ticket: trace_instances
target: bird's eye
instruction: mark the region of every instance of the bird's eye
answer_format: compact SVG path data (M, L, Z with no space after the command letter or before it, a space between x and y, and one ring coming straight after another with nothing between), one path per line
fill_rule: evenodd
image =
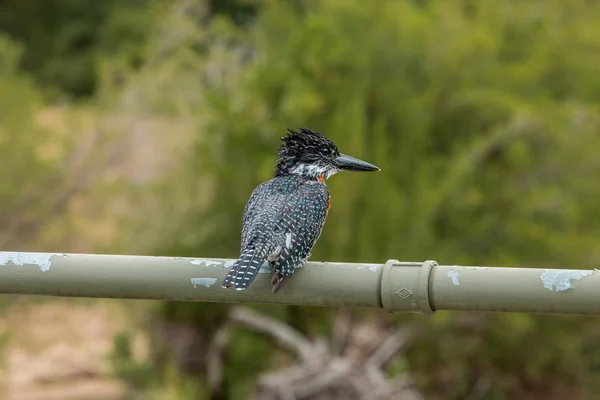
M330 153L330 149L328 148L322 148L322 150L321 150L323 154L328 154Z

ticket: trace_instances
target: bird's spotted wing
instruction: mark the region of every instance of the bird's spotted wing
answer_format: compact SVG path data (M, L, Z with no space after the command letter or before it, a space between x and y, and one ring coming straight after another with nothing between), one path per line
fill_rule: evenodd
M272 182L268 181L262 183L255 188L250 197L244 209L242 223L241 246L243 250L251 240L251 236L256 235L255 231L256 227L255 223L260 223L261 221L257 220L260 213L265 211L268 207L269 200L273 201L273 190L271 190Z
M329 209L330 197L327 186L319 182L309 181L300 185L298 189L289 195L280 215L280 220L283 236L282 250L276 263L276 275L273 280L273 291L277 292L285 283L293 273L295 269L305 262L321 233Z
M243 214L240 255L222 282L223 287L235 286L237 290L243 290L251 284L263 263L270 257L278 254L282 241L281 222L282 210L285 206L289 194L298 187L299 182L297 178L287 177L285 178L276 178L261 184L253 191L247 203Z

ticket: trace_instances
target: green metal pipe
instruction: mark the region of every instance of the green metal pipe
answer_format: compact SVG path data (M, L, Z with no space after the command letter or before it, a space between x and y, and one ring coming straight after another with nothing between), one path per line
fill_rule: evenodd
M566 270L448 266L440 266L434 261L419 263L402 263L393 259L384 264L363 264L310 262L291 279L283 290L276 295L271 292L270 278L272 273L267 269L261 269L260 274L249 288L243 291L221 288L220 283L234 260L223 259L104 255L0 252L0 293L56 296L195 301L239 303L271 303L339 307L368 307L383 308L390 312L417 312L430 314L437 310L467 310L600 315L600 273L594 270Z
M431 313L435 310L460 310L538 313L600 315L600 270L576 270L453 266L438 265L435 261L409 264L391 260L385 265L382 283L383 306L390 311L408 311Z

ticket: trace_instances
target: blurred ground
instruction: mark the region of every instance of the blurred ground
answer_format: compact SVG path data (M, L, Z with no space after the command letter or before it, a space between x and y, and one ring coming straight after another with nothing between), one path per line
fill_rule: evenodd
M11 304L0 316L0 336L3 357L0 375L0 398L8 400L71 400L84 399L89 400L122 399L127 393L127 385L112 376L109 356L115 334L135 327L127 308L135 302L105 299L77 299L46 297L15 297L6 301ZM66 108L51 107L41 110L37 117L38 124L59 135L78 135L82 142L103 124L116 123L122 125L121 132L104 154L96 149L84 146L86 153L77 156L83 160L106 157L108 162L100 166L99 178L93 180L88 188L70 198L64 213L73 217L67 224L60 218L47 224L35 244L41 248L52 248L74 253L94 252L108 245L118 228L115 208L123 208L122 213L133 212L137 207L132 206L131 200L116 196L99 201L87 191L94 191L96 185L112 180L123 179L134 184L141 181L154 180L170 169L180 152L163 152L164 148L180 148L186 144L184 131L173 121L156 120L150 117L125 119L116 117L100 120L86 112L85 108ZM135 329L137 335L134 344L135 355L142 357L145 352L143 330ZM60 157L60 150L48 145L39 150L46 157ZM67 122L75 114L81 130L74 133L74 127Z
M7 400L47 400L60 399L71 400L80 399L97 400L122 398L126 393L126 387L116 379L110 376L109 356L111 349L113 336L124 329L131 328L133 324L121 302L113 300L96 300L49 298L26 299L11 307L9 311L0 317L0 331L9 333L8 339L5 345L5 362L1 386L4 393L2 397ZM135 353L141 357L144 352L144 340L140 333L134 342Z

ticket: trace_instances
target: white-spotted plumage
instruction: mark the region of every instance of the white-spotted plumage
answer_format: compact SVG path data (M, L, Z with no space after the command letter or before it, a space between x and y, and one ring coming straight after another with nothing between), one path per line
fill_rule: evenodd
M329 202L329 192L325 184L295 175L275 178L258 186L249 199L244 214L242 232L242 249L241 256L230 270L223 283L223 287L234 285L239 291L249 286L265 260L275 264L275 272L279 278L287 277L304 262L321 233L327 213Z
M259 185L253 192L245 207L242 224L242 235L240 256L228 272L222 283L223 287L235 286L238 291L248 287L256 276L263 263L268 260L274 270L272 281L273 292L277 293L297 269L303 266L310 256L313 247L320 236L329 210L330 196L325 181L333 175L343 170L364 171L375 171L379 168L360 160L340 154L335 144L320 133L304 128L283 138L283 143L278 153L278 159L274 178Z

